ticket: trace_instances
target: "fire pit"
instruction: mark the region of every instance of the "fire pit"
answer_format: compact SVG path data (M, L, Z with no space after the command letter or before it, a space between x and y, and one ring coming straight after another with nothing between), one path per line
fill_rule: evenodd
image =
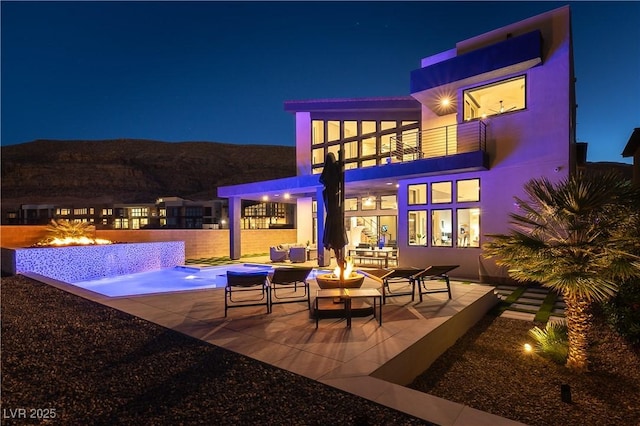
M333 274L322 274L317 276L316 279L318 286L322 289L347 288L359 288L362 286L365 276L357 273L352 273L350 277L346 278L341 281L337 275Z
M362 286L365 276L354 271L353 270L353 263L351 259L347 258L346 267L344 271L342 281L340 277L341 272L340 267L336 267L332 273L328 274L322 274L317 276L316 279L318 286L322 289L347 288L359 288Z

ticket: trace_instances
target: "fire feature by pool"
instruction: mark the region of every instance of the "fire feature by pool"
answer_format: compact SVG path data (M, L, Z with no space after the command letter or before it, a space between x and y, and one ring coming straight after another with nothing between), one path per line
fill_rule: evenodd
M346 267L344 271L340 270L339 266L334 269L333 273L327 274L322 274L317 276L316 279L318 286L322 289L347 288L360 288L364 281L365 275L353 271L353 262L351 258L346 258ZM342 279L340 277L341 271L343 274Z

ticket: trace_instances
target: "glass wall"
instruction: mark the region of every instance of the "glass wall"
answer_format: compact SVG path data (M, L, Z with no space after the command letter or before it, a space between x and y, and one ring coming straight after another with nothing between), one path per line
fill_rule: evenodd
M416 154L411 158L403 151L402 156L397 149L395 138L404 135L405 139L413 135L413 145L409 147L414 154L420 150L416 147L419 143L416 136L419 131L420 125L419 120L325 120L313 119L311 129L311 147L312 173L317 174L321 173L327 153L333 152L337 159L340 148L344 150L345 169L376 166L400 159L407 161L420 158Z
M454 180L411 184L407 186L408 195L407 202L408 206L416 206L409 210L407 219L408 233L407 245L430 245L434 247L480 247L481 237L480 208L478 204L480 200L480 178ZM429 214L431 221L426 221Z

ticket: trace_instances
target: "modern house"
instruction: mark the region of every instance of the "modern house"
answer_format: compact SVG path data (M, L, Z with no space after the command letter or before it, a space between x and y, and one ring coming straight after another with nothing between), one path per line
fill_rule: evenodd
M547 177L554 182L574 171L576 152L575 133L576 109L570 11L566 6L457 43L452 49L423 58L420 67L409 74L409 95L394 98L327 99L284 102L284 109L295 115L297 176L286 178L218 188L218 196L229 198L230 252L232 258L240 258L241 205L243 200L269 200L296 204L296 225L298 241L322 242L325 214L319 178L327 153L343 151L345 166L345 214L350 246L383 240L398 247L398 265L422 267L435 264L460 264L454 273L459 278L498 280L506 274L482 256L482 246L489 234L504 233L509 230L509 214L518 210L513 196L523 197L523 185L532 178ZM326 254L319 251L319 266L327 266Z

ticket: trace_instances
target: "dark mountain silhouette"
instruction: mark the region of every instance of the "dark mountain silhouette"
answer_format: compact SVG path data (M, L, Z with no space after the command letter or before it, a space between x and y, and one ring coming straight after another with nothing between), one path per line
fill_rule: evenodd
M3 208L9 205L72 202L76 200L110 203L131 203L140 202L153 203L158 197L177 196L193 200L204 200L214 198L220 186L293 176L296 172L294 147L262 145L242 145L208 142L188 142L172 143L148 140L118 139L119 140L80 141L40 140L1 148L1 187Z

